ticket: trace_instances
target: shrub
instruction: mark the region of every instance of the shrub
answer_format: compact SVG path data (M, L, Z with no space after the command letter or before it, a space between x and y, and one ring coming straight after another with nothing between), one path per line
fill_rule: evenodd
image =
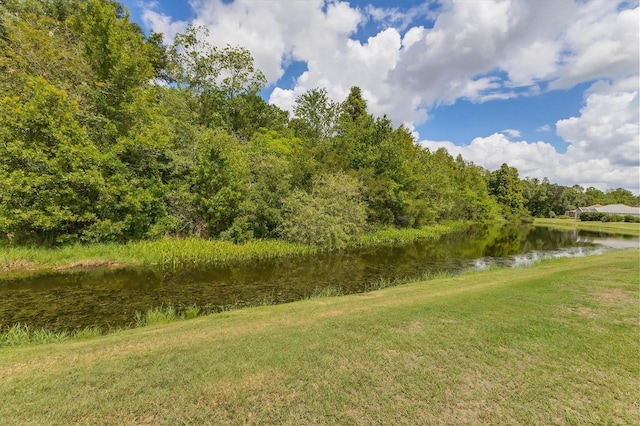
M597 212L583 212L585 213L581 213L579 217L581 221L601 221L607 216L605 213Z
M366 206L361 200L360 183L352 177L342 173L322 176L314 181L311 193L298 190L284 200L284 219L279 228L280 235L289 242L314 245L329 249L344 247L350 236L363 232L366 220Z
M197 317L200 313L200 308L194 305L187 307L183 315L184 319L192 319Z
M173 322L179 320L180 318L177 314L175 308L172 306L168 306L166 307L162 306L158 308L153 308L149 310L145 313L136 312L135 316L136 318L136 324L138 327L162 324Z

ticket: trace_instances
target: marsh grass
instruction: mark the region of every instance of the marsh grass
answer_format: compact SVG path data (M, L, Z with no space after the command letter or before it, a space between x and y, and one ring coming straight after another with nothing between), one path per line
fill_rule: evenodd
M325 287L319 287L315 288L313 292L306 299L318 299L323 298L336 297L344 295L344 291L342 287L330 286Z
M46 344L60 342L70 340L78 340L94 338L103 334L99 328L87 328L71 332L69 331L58 331L43 329L32 329L27 325L18 323L11 326L5 331L0 333L0 348L3 347L23 345L34 344Z
M416 229L412 228L390 228L354 236L349 242L349 247L369 247L373 246L402 244L419 240L435 240L448 233L464 230L472 224L465 222L449 222L444 224L438 224Z
M161 307L152 308L143 313L137 311L135 315L137 327L150 326L171 323L180 320L184 317L178 314L173 306L159 306Z
M179 269L206 265L310 255L324 251L321 247L310 245L294 244L279 240L256 240L241 244L235 244L227 241L192 238L181 239L166 238L158 240L133 242L125 244L103 244L83 245L79 244L54 248L14 247L3 247L0 251L0 274L31 274L40 271L72 271L76 269L101 267L116 268L131 266L156 266L169 269ZM385 229L353 237L346 248L355 248L382 245L400 244L421 239L435 239L445 234L467 228L469 223L452 222L418 229Z
M64 330L52 330L44 328L34 329L25 324L18 323L10 326L0 332L0 347L24 345L39 345L74 340L81 340L94 338L105 334L99 327L90 327L82 329L70 331ZM151 308L145 312L136 312L134 319L134 327L143 327L170 323L178 321L194 319L201 315L202 309L194 305L186 307L181 313L176 308L170 305ZM115 333L122 331L122 329L113 329L108 332ZM225 310L223 307L220 311L229 310L233 309L227 306ZM4 328L0 325L0 331Z

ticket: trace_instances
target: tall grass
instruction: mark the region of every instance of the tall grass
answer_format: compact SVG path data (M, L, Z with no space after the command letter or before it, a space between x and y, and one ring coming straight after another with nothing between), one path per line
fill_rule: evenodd
M426 272L418 276L408 277L384 278L380 278L365 285L365 292L380 290L405 284L426 281L449 278L467 272L465 271L456 272L444 271L436 271L432 272ZM473 271L471 268L469 271Z
M88 328L71 332L67 331L56 331L44 329L32 329L27 325L18 323L9 327L7 331L0 333L0 348L8 346L12 346L30 344L43 344L60 342L75 339L73 340L86 339L96 337L102 334L101 330L97 328Z
M462 230L469 227L471 223L463 222L450 222L445 224L438 224L416 229L412 228L389 228L355 236L349 241L349 247L366 247L380 245L388 245L401 244L419 240L435 240L448 233Z
M182 318L176 312L175 308L172 306L162 306L157 308L153 308L144 313L138 312L135 313L136 323L137 327L165 324L177 321Z
M327 298L332 297L336 297L344 295L344 291L341 287L327 286L329 287L315 288L311 295L307 298L310 299Z
M0 251L0 273L13 273L71 269L89 267L159 266L165 268L177 269L212 264L221 264L238 261L246 261L289 257L314 254L322 251L319 246L295 244L279 240L255 240L240 245L225 241L190 238L183 239L165 238L160 240L131 242L126 244L111 243L87 245L77 244L58 248L4 247ZM469 227L468 223L452 222L418 229L399 229L391 228L355 236L349 242L347 248L354 248L405 243L421 239L436 239L442 235Z
M144 241L131 243L126 246L128 257L138 259L140 263L166 266L174 268L189 266L237 261L255 260L311 254L317 251L316 247L275 240L254 240L240 245L225 241L190 238L188 239L165 239L154 241Z
M153 265L171 268L180 268L237 261L255 260L311 254L317 251L316 247L290 243L276 240L257 240L242 244L236 244L224 241L192 238L184 239L167 239L133 242L126 244L103 244L83 245L79 244L57 248L10 247L0 250L0 271L11 271L15 270L32 271L45 269L62 270L83 267L111 267Z

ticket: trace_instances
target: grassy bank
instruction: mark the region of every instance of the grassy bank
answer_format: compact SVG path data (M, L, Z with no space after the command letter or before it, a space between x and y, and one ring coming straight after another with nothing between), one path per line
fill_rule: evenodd
M571 219L550 219L536 218L534 221L534 225L562 229L576 229L614 234L634 236L640 236L640 223L610 222L600 222L582 221Z
M239 245L224 241L191 238L187 239L168 239L134 242L126 244L103 244L66 246L54 249L40 248L0 247L0 274L21 271L63 270L84 267L118 267L142 265L159 265L175 268L234 261L255 260L310 254L322 251L319 247L289 243L276 240L258 240ZM353 237L348 247L358 247L394 244L413 241L419 239L434 239L448 233L463 229L470 224L454 222L417 229L388 229Z
M192 320L137 329L82 341L0 349L0 419L7 424L515 424L639 424L637 391L640 384L638 291L639 251L621 251L579 259L555 259L528 269L493 270L386 289L377 292L241 310Z

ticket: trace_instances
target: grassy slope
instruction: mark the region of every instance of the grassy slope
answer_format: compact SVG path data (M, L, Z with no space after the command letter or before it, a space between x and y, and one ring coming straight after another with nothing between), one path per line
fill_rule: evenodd
M168 325L131 330L86 341L2 349L0 355L0 424L275 424L639 424L638 406L639 366L638 251L626 251L579 259L558 259L529 269L489 271L388 289L372 293L242 310Z
M635 236L640 236L640 223L608 222L592 222L588 221L584 222L571 219L548 219L536 218L534 221L534 225L563 229L579 229L597 232Z

